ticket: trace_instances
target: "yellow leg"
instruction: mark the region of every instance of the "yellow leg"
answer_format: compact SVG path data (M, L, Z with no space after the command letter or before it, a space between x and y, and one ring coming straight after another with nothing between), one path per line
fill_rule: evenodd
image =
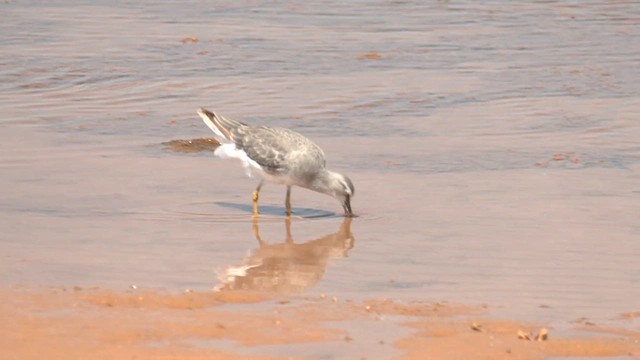
M252 194L253 206L253 214L254 216L258 216L259 212L258 211L258 204L259 194L262 184L262 182L261 182Z
M290 217L292 212L291 209L290 195L291 191L291 186L287 186L286 200L285 201L286 213L287 217Z

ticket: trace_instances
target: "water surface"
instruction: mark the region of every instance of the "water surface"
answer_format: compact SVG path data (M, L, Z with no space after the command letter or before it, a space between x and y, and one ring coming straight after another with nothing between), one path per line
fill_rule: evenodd
M352 208L360 215L349 225L353 241L343 257L325 257L321 274L305 292L357 299L376 297L489 305L495 313L563 325L583 316L601 322L637 308L640 295L640 121L640 80L637 69L640 58L640 5L632 2L540 2L534 3L450 1L434 2L392 1L309 4L293 2L110 2L7 2L1 4L0 47L1 158L0 163L0 282L9 285L75 285L201 289L220 287L220 273L240 263L259 247L248 208L256 181L246 178L238 163L214 159L210 152L184 154L171 151L162 142L211 136L195 112L202 105L241 121L287 127L306 134L324 148L331 168L348 174L357 186ZM272 243L285 243L284 188L267 184L260 195L266 214L259 222L261 238ZM291 240L302 244L336 234L343 221L338 215L292 219ZM330 215L341 210L335 199L296 188L291 201L299 214Z

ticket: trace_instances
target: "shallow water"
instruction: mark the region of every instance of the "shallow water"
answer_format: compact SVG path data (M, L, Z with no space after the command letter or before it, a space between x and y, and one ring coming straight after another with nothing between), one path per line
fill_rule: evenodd
M310 137L325 149L331 169L347 173L357 186L352 208L360 215L351 224L352 245L343 257L327 256L307 293L350 298L382 297L488 305L495 313L562 325L584 316L600 323L637 308L640 295L640 142L640 76L640 4L629 2L542 2L521 5L510 2L360 2L311 4L290 2L134 3L53 2L45 4L9 1L0 5L4 16L0 26L1 171L0 182L0 282L12 285L76 285L207 289L219 286L220 273L250 257L260 246L254 235L249 205L255 180L247 179L238 163L214 159L209 151L182 155L161 144L171 140L211 136L194 111L202 105L242 121L289 127ZM336 233L341 226L340 205L331 198L295 188L292 200L299 216L291 224L291 238L302 245ZM285 242L284 188L268 184L261 193L260 238L271 243ZM325 244L312 251L329 252Z

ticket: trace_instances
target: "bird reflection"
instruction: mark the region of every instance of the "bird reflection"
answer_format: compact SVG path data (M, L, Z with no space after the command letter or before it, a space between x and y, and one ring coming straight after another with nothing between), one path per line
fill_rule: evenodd
M299 293L313 286L322 278L329 259L346 257L348 252L354 245L354 239L350 227L352 218L346 216L336 233L302 243L294 243L291 233L291 218L285 219L286 234L286 240L282 243L271 244L261 238L259 231L258 218L254 218L253 225L253 233L259 244L258 248L252 250L250 255L245 258L240 265L229 266L218 276L220 283L216 286L216 290L251 290L280 293Z

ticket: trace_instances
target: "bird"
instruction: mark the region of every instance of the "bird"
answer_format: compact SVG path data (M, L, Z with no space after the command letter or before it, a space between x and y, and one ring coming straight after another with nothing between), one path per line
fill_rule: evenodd
M252 194L254 217L259 215L258 207L259 193L265 181L278 184L286 185L285 209L287 217L291 217L291 187L297 186L334 197L341 203L346 217L352 217L351 199L355 194L355 188L349 177L340 173L331 171L326 168L326 160L323 150L309 139L297 132L285 128L251 125L221 116L204 108L200 108L197 112L204 122L214 132L216 140L221 143L214 152L215 156L221 158L239 158L248 177L257 177L261 180Z

